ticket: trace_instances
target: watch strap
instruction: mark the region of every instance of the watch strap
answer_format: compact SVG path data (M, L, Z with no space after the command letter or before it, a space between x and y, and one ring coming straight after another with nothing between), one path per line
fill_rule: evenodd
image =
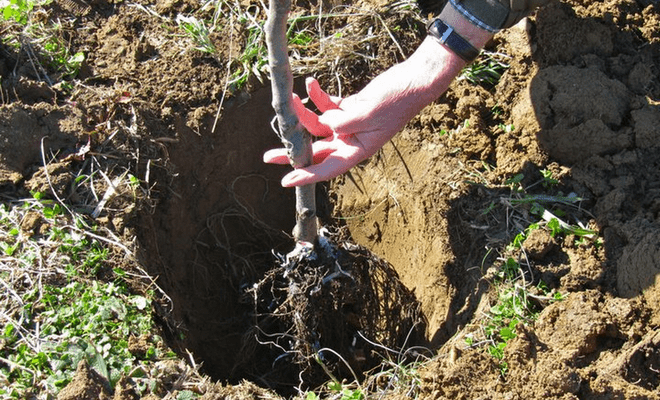
M474 47L465 39L461 36L450 26L442 21L442 20L438 18L430 22L428 29L428 33L438 39L443 44L451 49L456 54L469 63L473 61L479 54L479 50Z

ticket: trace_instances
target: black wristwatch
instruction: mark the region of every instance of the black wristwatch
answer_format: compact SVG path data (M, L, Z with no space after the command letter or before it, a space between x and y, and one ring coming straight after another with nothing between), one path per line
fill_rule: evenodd
M452 27L448 25L438 18L429 23L428 28L428 34L437 38L440 42L448 47L456 54L469 63L474 61L480 52L465 39L457 33L456 33Z

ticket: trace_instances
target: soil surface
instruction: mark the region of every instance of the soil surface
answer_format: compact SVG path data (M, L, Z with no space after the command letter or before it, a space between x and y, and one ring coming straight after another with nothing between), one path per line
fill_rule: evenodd
M560 1L545 7L515 27L496 35L486 49L509 66L495 87L459 79L377 154L344 176L318 188L321 221L387 261L420 305L426 331L419 343L438 355L421 369L420 397L450 399L658 399L660 384L660 4L651 0ZM108 227L139 250L141 261L167 295L158 312L172 348L190 350L207 375L221 383L245 385L219 387L216 395L257 396L270 363L242 359L252 308L242 295L273 266L272 250L286 253L292 247L293 193L278 184L287 168L262 164L263 151L278 146L278 138L271 130L270 88L252 77L243 91L227 85L227 61L241 55L248 32L228 23L210 36L218 51L214 56L195 50L190 39L176 29L176 16L200 9L194 0L138 0L134 2L95 0L85 7L68 0L47 5L44 18L62 18L67 43L87 56L71 88L48 84L57 72L37 70L26 52L0 43L2 91L0 110L0 187L4 197L23 197L30 191L49 193ZM340 31L328 45L295 49L294 70L301 75L310 69L333 94L357 91L372 77L412 52L423 37L424 25L417 11L403 11L399 5L376 0L333 9L339 2L298 1L292 14L305 15L323 9L350 13L321 21L326 34ZM516 326L517 334L505 347L502 362L467 341L498 297L492 277L513 237L540 219L531 208L530 195L570 225L580 224L597 232L597 239L532 231L518 253L530 285L544 284L565 298L544 306L534 323ZM244 1L257 18L266 18L260 1ZM87 391L111 396L91 378ZM77 176L99 172L95 180L80 185ZM551 171L556 184L546 185L541 170ZM125 177L130 174L140 180L138 189ZM315 57L333 62L308 66ZM370 38L369 29L389 33ZM89 371L82 366L77 386ZM351 33L365 39L347 41Z

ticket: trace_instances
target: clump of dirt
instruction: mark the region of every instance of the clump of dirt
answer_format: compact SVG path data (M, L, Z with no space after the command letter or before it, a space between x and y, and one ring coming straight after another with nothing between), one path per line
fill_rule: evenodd
M659 71L658 5L633 1L563 1L549 5L521 24L495 36L491 49L511 56L509 68L494 90L486 90L457 81L445 95L416 118L382 153L364 166L351 171L351 178L334 181L338 214L345 218L353 238L390 262L419 299L429 323L426 336L445 346L441 352L447 356L429 369L423 392L435 398L487 397L534 398L601 398L608 396L656 398L658 373L643 367L657 357L655 350L644 354L632 348L638 343L650 343L658 332L660 270L657 255L659 239L657 129L649 127L659 116L660 83L653 71ZM581 246L572 235L560 241L546 237L531 237L524 242L535 283L542 281L557 290L570 293L566 301L546 307L534 327L526 328L507 348L504 359L508 367L504 377L497 370L502 366L465 349L460 328L472 321L490 304L486 270L497 262L492 249L503 248L534 220L528 209L512 208L509 178L520 176L528 195L571 192L584 199L578 209L564 209L566 220L597 228L603 246ZM542 169L551 170L563 183L553 191L540 186ZM646 372L631 380L626 370ZM602 310L611 304L614 315ZM454 348L463 349L456 359Z
M106 378L100 375L83 359L78 365L74 378L69 384L58 393L57 400L135 400L137 396L131 386L126 379L120 379L112 392L110 386Z

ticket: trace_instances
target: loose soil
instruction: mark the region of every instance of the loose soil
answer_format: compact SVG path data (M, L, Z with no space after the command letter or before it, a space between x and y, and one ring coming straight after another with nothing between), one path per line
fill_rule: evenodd
M416 342L438 355L421 369L420 398L475 399L657 399L660 388L660 41L660 4L651 0L563 1L547 6L512 29L497 34L486 50L500 54L509 66L496 87L486 87L458 80L374 157L326 185L318 185L322 223L380 257L420 308L425 331ZM261 280L273 266L273 251L286 254L292 246L293 194L278 185L287 168L262 164L261 153L279 144L271 128L270 89L253 77L245 90L226 93L226 62L242 52L239 39L248 35L230 24L211 36L220 53L213 57L195 50L187 37L172 31L175 17L200 8L193 0L140 0L128 3L99 1L75 8L72 1L55 2L46 8L46 17L66 20L64 35L74 51L83 51L87 58L71 90L49 85L25 52L0 44L2 92L0 111L0 186L4 197L26 196L29 190L47 192L108 227L138 250L141 262L165 293L156 313L172 347L188 359L184 349L190 350L205 374L222 384L208 398L233 395L247 398L274 384L267 379L272 363L268 351L246 359L245 342L253 326L253 304L244 300L245 290ZM528 281L566 294L565 300L546 305L533 325L518 325L518 335L505 347L506 374L499 360L464 343L497 298L492 275L502 252L518 233L539 219L511 188L509 178L519 176L529 195L576 195L582 202L558 205L565 221L597 230L600 246L571 235L553 237L538 230L524 242ZM338 44L301 50L294 67L299 74L311 69L332 92L352 93L384 69L411 53L423 37L424 26L416 14L376 0L352 4L353 15L324 20L326 32L350 28L366 40L342 41L350 32L335 36ZM94 195L74 179L83 172L103 171L109 180L131 174L141 180L139 189L120 179L106 202L101 202L110 185L101 176L93 181ZM334 52L342 56L312 69L303 58ZM293 14L304 15L318 11L318 2L299 1ZM547 188L542 186L541 169L551 170L559 185ZM265 18L261 3L248 1L257 18ZM368 29L383 31L386 24L391 35L369 38ZM75 156L90 139L91 149L85 158ZM87 391L106 391L92 378ZM90 371L82 366L77 385ZM340 3L329 1L321 9L328 10ZM291 390L296 382L279 382Z

